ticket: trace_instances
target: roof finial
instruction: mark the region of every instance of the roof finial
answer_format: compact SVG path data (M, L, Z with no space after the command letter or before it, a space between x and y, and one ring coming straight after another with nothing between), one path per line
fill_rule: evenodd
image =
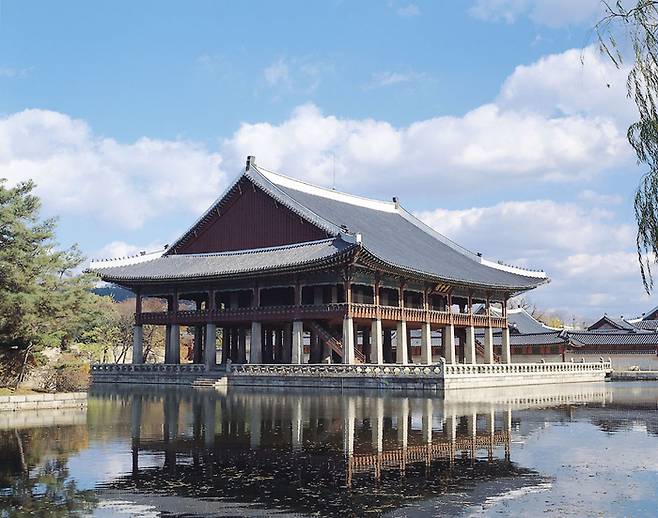
M256 157L251 155L249 155L248 157L247 155L246 168L248 170L249 170L251 166L255 166L256 164Z

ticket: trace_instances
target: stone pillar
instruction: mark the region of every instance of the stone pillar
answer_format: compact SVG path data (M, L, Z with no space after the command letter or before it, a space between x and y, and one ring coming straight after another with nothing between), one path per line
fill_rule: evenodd
M381 319L376 319L372 321L371 328L371 362L374 364L380 364L384 363L383 352L383 341L382 324Z
M396 340L396 364L406 365L408 364L407 349L407 332L406 321L400 321L397 323Z
M508 327L502 328L501 353L501 362L504 364L511 364L512 362L511 356L510 339L510 332Z
M303 321L294 321L292 327L292 345L291 364L303 364Z
M250 345L250 352L249 363L256 364L263 363L262 345L262 324L259 322L251 322Z
M493 330L490 326L485 328L484 347L484 364L494 364L493 355Z
M355 363L354 345L354 329L353 320L350 316L343 319L343 331L342 335L343 345L343 363L346 364L350 364L350 365Z
M443 337L442 335L445 360L447 364L456 364L455 344L454 325L450 324L445 326L443 330Z
M292 324L285 324L283 332L283 363L288 364L292 363Z
M372 445L372 449L379 453L383 452L383 442L384 420L384 402L383 397L377 396L374 403L374 409L373 414L371 417L371 431L372 435L371 439Z
M426 322L422 324L421 331L421 354L420 363L423 364L428 365L432 364L432 356L431 333L431 328L430 323Z
M432 399L428 398L424 400L422 420L422 432L423 440L426 444L430 444L432 441L433 410L433 404Z
M303 438L303 426L302 403L301 397L293 401L292 418L292 435L291 439L293 450L297 451L302 448Z
M143 329L142 325L135 325L133 328L133 339L132 364L143 364Z
M180 328L179 324L171 324L170 329L170 343L169 341L170 352L169 361L166 363L176 364L180 364Z
M355 410L355 401L352 396L348 396L343 399L343 434L344 452L346 456L352 456L354 449L355 423L356 408Z
M397 435L398 443L401 448L406 449L408 445L408 436L409 414L409 402L408 398L401 398L399 401L399 406L397 418Z
M465 348L465 364L476 364L476 357L475 334L475 330L473 326L468 326L465 330L466 335Z
M209 322L206 326L206 332L204 354L204 363L207 369L211 370L215 368L216 364L216 325Z

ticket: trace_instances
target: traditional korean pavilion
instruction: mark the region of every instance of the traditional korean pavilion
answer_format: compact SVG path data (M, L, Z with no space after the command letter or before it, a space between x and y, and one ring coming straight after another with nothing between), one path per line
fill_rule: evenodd
M430 364L442 356L446 363L494 363L494 330L502 332L501 363L511 363L506 305L508 298L549 281L544 272L526 270L485 259L481 254L470 252L421 222L401 206L396 197L390 202L373 200L311 185L256 166L255 157L248 157L245 170L196 222L164 252L116 260L96 261L90 266L103 280L130 289L136 294L133 363L143 363L142 326L146 324L167 326L165 364L179 364L181 325L195 329L194 361L212 370L219 363L295 364L310 363ZM146 296L167 299L167 312L142 312L142 301ZM420 333L420 357L411 355L410 332ZM476 359L476 328L484 332L482 358ZM472 311L475 304L483 304L481 315ZM218 360L216 348L220 337L222 354Z

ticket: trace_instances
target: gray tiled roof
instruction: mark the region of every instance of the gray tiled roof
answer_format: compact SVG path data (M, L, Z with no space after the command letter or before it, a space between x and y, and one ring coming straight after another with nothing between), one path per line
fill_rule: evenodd
M635 327L639 329L653 331L657 331L658 329L658 320L639 320L641 321L634 322L631 324Z
M526 311L520 308L519 310L508 310L507 315L508 324L510 328L522 334L537 333L545 333L549 331L555 331L536 319Z
M658 333L627 333L611 332L607 333L587 332L573 332L571 330L568 334L571 344L576 347L592 345L619 345L623 346L644 345L658 345Z
M276 184L252 167L245 173L253 182L303 216L329 232L338 232L343 225L353 234L358 233L362 235L364 249L378 259L393 266L447 281L454 281L481 286L526 290L548 281L544 278L511 272L482 264L478 256L464 249L430 229L400 208L394 211L384 211L353 203L349 203Z
M148 261L130 265L95 269L105 281L124 281L148 279L170 279L215 277L249 273L267 270L285 269L289 267L297 267L325 260L348 252L356 246L338 238L269 248L206 254L193 254L167 255Z
M607 330L632 331L637 329L634 325L628 322L622 318L613 318L605 315L589 326L588 330L594 331L599 329L602 330Z
M566 344L567 340L562 331L552 331L550 332L531 333L523 334L510 334L510 345L515 346L530 346L553 345ZM499 334L494 336L494 345L501 345L502 338Z

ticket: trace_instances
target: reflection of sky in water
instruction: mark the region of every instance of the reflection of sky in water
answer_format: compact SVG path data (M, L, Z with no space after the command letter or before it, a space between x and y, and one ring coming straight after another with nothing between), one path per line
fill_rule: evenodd
M601 384L599 388L574 388L574 404L564 404L570 390L562 386L555 404L534 402L520 389L507 404L499 392L495 402L465 399L459 403L433 398L430 404L421 392L404 398L397 394L356 394L333 392L277 393L238 390L224 394L212 393L215 445L205 437L207 398L203 392L141 390L140 413L131 412L135 397L125 388L117 398L104 393L91 399L87 423L74 429L87 437L66 455L69 479L76 481L78 490L96 489L95 517L138 516L220 515L229 516L301 515L325 507L325 514L360 515L369 511L390 516L480 515L547 516L654 516L658 503L658 384ZM403 436L409 448L425 445L427 424L431 422L433 444L448 444L451 432L458 440L453 462L439 455L427 466L420 448L419 460L384 467L377 482L373 470L355 471L347 483L346 450L363 459L376 455L375 422L380 422L384 455L400 450ZM57 435L45 429L20 431L27 447L39 431L43 459L30 467L30 474L37 474L63 443L61 426ZM17 466L13 450L14 430L0 431L7 457L6 466ZM486 444L493 410L496 437L511 428L511 440ZM467 441L474 428L481 442L472 461ZM346 414L355 422L351 433L345 432ZM259 430L258 442L250 436L252 428ZM248 468L259 463L266 467L260 471ZM9 489L0 486L0 495L8 496ZM550 394L550 386L534 392ZM508 447L512 464L505 460ZM277 476L285 485L277 487Z

